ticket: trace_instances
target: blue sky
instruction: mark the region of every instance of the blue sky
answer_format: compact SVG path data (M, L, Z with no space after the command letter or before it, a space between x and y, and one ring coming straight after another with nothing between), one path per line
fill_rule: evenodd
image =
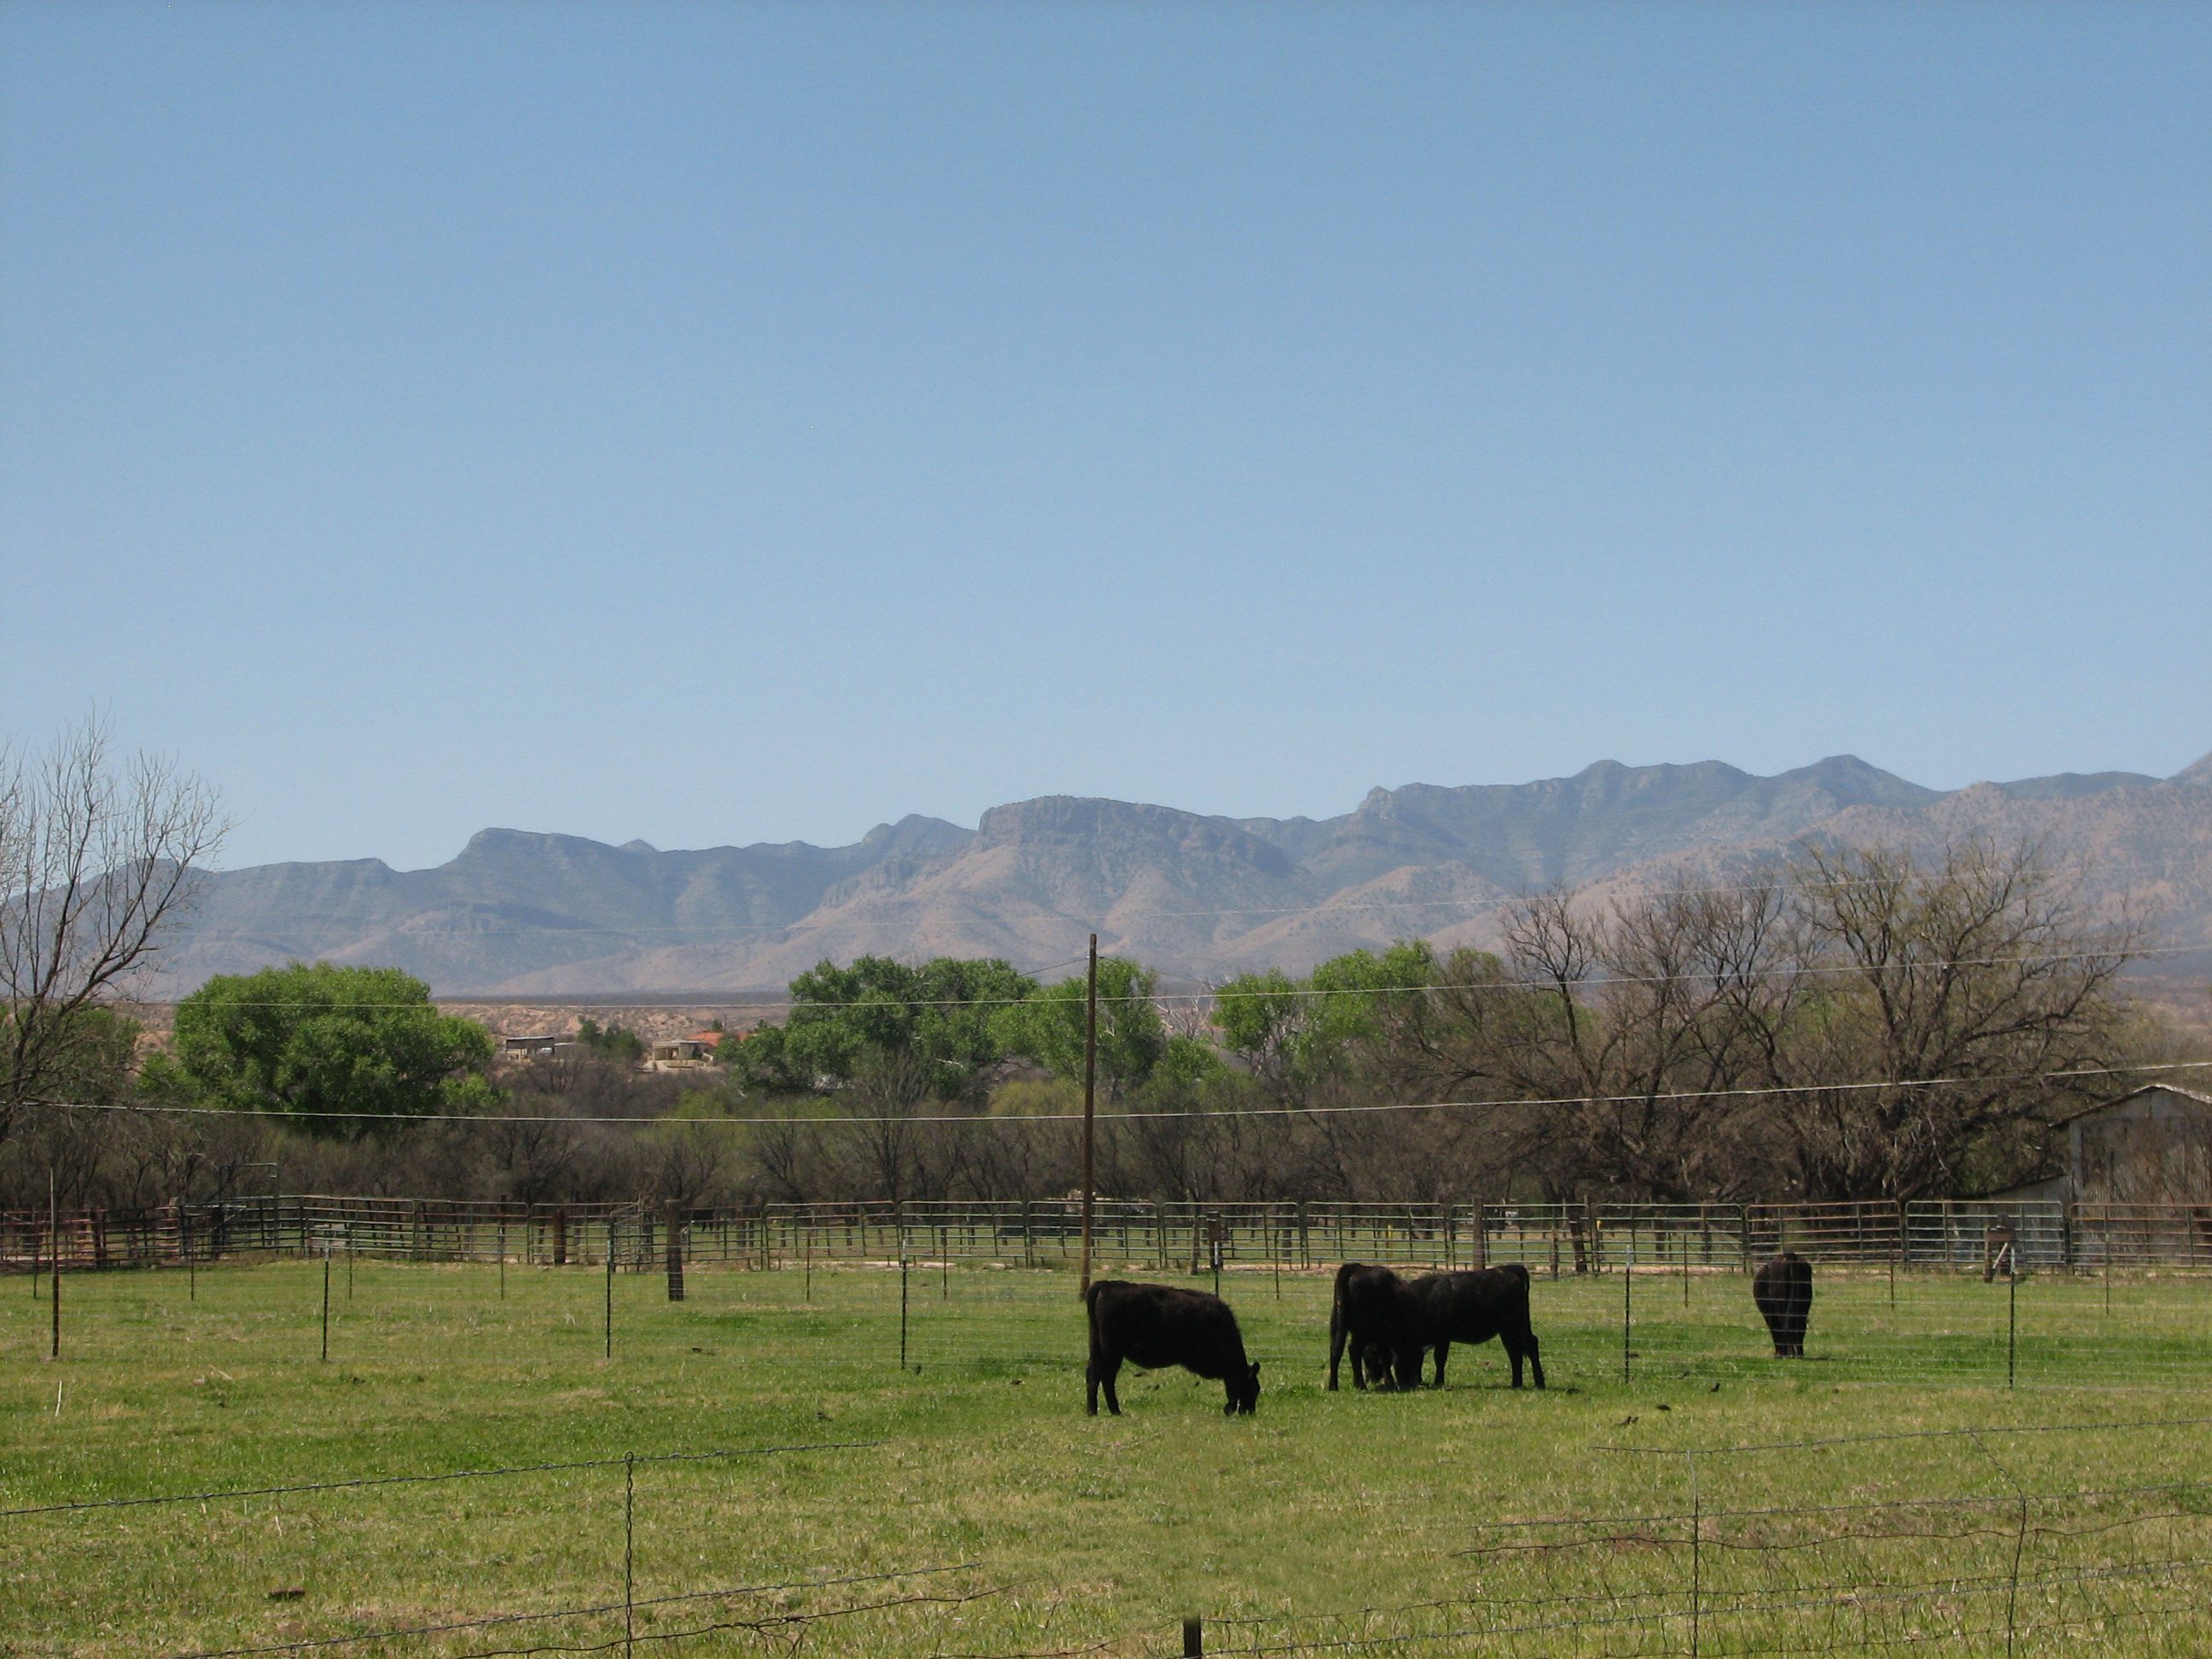
M1343 811L1375 783L1516 781L1588 763L1719 758L1767 772L1846 750L1934 786L2065 769L2176 770L2212 745L2212 9L2113 7L435 5L0 6L0 726L32 741L90 708L215 781L239 820L225 861L370 855L432 864L488 823L682 845L855 836L878 820L1066 791L1243 814Z

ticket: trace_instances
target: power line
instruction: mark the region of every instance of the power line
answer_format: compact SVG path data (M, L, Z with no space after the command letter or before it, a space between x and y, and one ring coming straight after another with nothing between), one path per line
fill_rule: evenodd
M1731 1099L1989 1085L1996 1084L2082 1079L2212 1068L2212 1060L1915 1079L1873 1079L1621 1094L1377 1103L1314 1107L1255 1107L1226 1113L1193 1109L1134 1110L1109 1114L1109 1121L1307 1117L1516 1107L1642 1106ZM1052 1112L1010 1116L951 1113L683 1118L525 1114L383 1114L353 1111L290 1113L135 1103L36 1102L40 1109L312 1122L331 1121L494 1124L626 1125L633 1127L860 1127L903 1124L1009 1127L1081 1121L1081 1112Z

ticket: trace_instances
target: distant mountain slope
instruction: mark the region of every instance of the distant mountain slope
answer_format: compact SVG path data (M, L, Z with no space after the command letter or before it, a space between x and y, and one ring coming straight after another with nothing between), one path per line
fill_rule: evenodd
M497 988L520 977L614 956L781 932L808 917L834 885L878 864L909 865L955 849L974 834L942 821L911 816L847 848L823 848L799 842L662 853L635 842L623 848L572 836L492 830L479 832L452 862L430 870L396 872L378 860L283 864L205 874L194 886L191 923L166 954L163 989L297 957L395 964L427 978L439 990Z
M1379 788L1338 818L1234 819L1110 800L1053 797L992 808L975 830L913 816L840 848L794 843L673 852L507 830L482 831L447 865L399 872L376 860L270 866L204 875L195 888L196 915L167 955L157 993L173 995L210 976L303 957L396 964L427 978L441 994L543 995L763 989L777 987L823 957L990 953L1036 969L1066 969L1096 928L1105 949L1133 954L1175 975L1203 976L1272 963L1298 969L1341 951L1419 934L1448 945L1494 940L1498 908L1516 893L1562 882L1622 891L1786 851L1807 837L1932 843L1971 834L2033 840L2085 870L2091 902L2114 907L2126 892L2171 942L2212 948L2212 755L2169 780L2102 772L1933 792L1847 756L1765 778L1718 763L1636 767L1601 762L1573 776L1521 785Z

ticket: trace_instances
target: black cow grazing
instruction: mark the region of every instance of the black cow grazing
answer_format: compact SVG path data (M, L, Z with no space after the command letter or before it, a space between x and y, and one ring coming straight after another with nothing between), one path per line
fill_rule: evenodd
M1340 1361L1348 1343L1351 1352L1352 1382L1356 1389L1365 1389L1371 1379L1380 1388L1416 1388L1426 1339L1420 1304L1406 1281L1388 1267L1346 1261L1337 1271L1332 1306L1328 1389L1337 1390Z
M1234 1311L1221 1299L1208 1293L1177 1287L1104 1279L1092 1284L1085 1296L1089 1337L1086 1412L1096 1416L1102 1387L1111 1414L1121 1414L1115 1379L1124 1360L1146 1370L1179 1365L1200 1376L1224 1382L1227 1415L1252 1414L1260 1392L1258 1363L1249 1363Z
M1530 1275L1525 1265L1512 1263L1489 1268L1429 1273L1412 1282L1411 1289L1421 1306L1426 1340L1436 1354L1435 1387L1443 1388L1449 1346L1455 1342L1477 1344L1501 1338L1510 1361L1512 1387L1522 1387L1524 1358L1540 1390L1547 1385L1530 1317Z
M1810 1262L1795 1252L1784 1250L1760 1265L1753 1278L1753 1298L1770 1332L1778 1358L1803 1358L1804 1340L1813 1296L1813 1270Z

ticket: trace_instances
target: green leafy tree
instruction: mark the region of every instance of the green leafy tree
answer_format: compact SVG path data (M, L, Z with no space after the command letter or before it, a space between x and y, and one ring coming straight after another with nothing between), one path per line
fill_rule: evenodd
M618 1024L603 1028L587 1015L580 1021L576 1040L587 1049L607 1059L634 1064L642 1060L646 1052L644 1042L635 1032Z
M842 968L826 960L790 981L793 1007L782 1024L757 1029L741 1042L721 1044L732 1073L748 1091L793 1095L844 1085L884 1058L916 1060L932 1096L948 1100L969 1092L1004 1054L994 1015L1035 993L1036 982L1000 959L935 958L917 967L870 955Z
M1418 1011L1439 976L1439 965L1429 944L1399 942L1380 954L1363 948L1323 963L1304 979L1294 979L1278 969L1248 975L1224 984L1216 992L1214 1021L1224 1047L1242 1057L1270 1091L1279 1098L1295 1097L1346 1066L1356 1051L1376 1043L1393 1025Z
M1114 1103L1144 1085L1170 1056L1172 1045L1154 996L1157 975L1137 962L1105 956L1098 961L1097 1075L1105 1099ZM1039 990L1019 1004L1002 1010L996 1019L999 1038L1007 1053L1027 1058L1062 1077L1079 1079L1084 1074L1087 1017L1085 979L1075 978ZM1203 1052L1206 1046L1188 1038L1176 1040L1176 1063L1187 1069L1199 1063L1192 1050Z
M284 1114L314 1133L356 1138L411 1116L484 1111L497 1097L485 1073L493 1052L490 1036L471 1021L443 1014L431 1004L428 985L400 970L318 963L212 979L179 1004L175 1024L175 1071L198 1098L234 1109Z

